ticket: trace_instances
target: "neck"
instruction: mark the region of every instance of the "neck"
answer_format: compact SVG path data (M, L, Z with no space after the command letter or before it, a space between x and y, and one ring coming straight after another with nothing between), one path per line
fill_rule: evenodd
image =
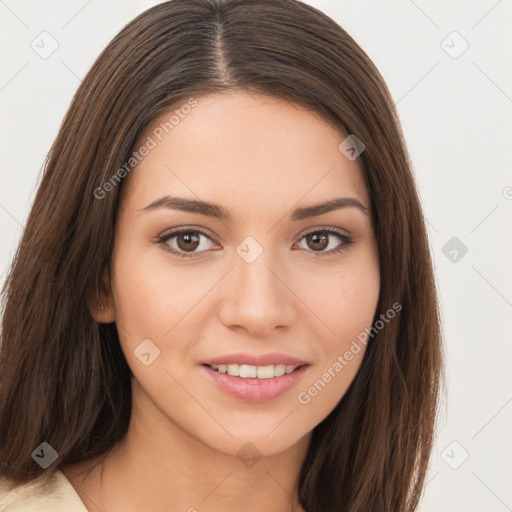
M91 477L94 483L72 482L75 488L89 510L129 511L142 510L173 512L198 512L207 511L239 512L242 503L245 512L304 512L297 501L297 481L301 465L308 447L310 435L306 436L282 453L252 460L220 452L205 444L169 421L155 421L154 404L141 400L134 400L129 429L125 438L114 447ZM71 479L77 474L67 470L66 475ZM250 458L252 449L246 448Z

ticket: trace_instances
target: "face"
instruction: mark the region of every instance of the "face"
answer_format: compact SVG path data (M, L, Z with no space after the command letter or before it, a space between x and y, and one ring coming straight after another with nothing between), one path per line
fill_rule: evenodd
M149 147L134 170L125 179L118 213L111 279L112 296L98 321L116 321L123 351L132 372L134 404L141 404L151 422L194 438L213 449L233 456L247 443L253 443L263 456L281 453L303 438L335 408L359 369L366 347L360 342L355 349L354 340L373 323L380 286L377 245L372 228L369 198L358 159L351 161L337 148L346 137L312 111L272 97L233 92L203 97L180 109L169 129L170 112L155 121L134 147ZM312 210L312 206L342 198L349 199L336 208Z

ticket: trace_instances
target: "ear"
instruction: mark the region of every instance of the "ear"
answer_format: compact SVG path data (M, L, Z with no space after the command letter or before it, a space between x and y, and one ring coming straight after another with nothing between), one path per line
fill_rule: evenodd
M101 323L110 323L115 321L116 317L114 304L110 281L110 276L108 270L105 270L103 274L101 282L98 287L96 301L91 308L91 315L96 322Z

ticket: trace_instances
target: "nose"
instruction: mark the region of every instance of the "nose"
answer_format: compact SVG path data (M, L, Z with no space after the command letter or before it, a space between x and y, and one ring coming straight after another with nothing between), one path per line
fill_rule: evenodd
M225 327L243 329L255 336L264 336L270 334L277 328L283 329L292 325L297 316L296 305L298 300L293 293L289 275L285 272L270 257L269 251L264 251L254 262L248 263L235 254L235 267L228 276L227 287L220 313L220 318Z

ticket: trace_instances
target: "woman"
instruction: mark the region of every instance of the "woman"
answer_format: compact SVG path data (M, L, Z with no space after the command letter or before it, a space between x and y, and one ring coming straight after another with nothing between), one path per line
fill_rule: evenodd
M442 367L440 331L436 291L423 216L393 100L374 64L348 34L326 15L296 0L173 0L149 9L126 26L103 51L77 91L48 158L40 186L4 290L0 388L0 458L2 465L0 510L73 510L230 511L242 507L247 511L408 511L417 510L432 446Z

